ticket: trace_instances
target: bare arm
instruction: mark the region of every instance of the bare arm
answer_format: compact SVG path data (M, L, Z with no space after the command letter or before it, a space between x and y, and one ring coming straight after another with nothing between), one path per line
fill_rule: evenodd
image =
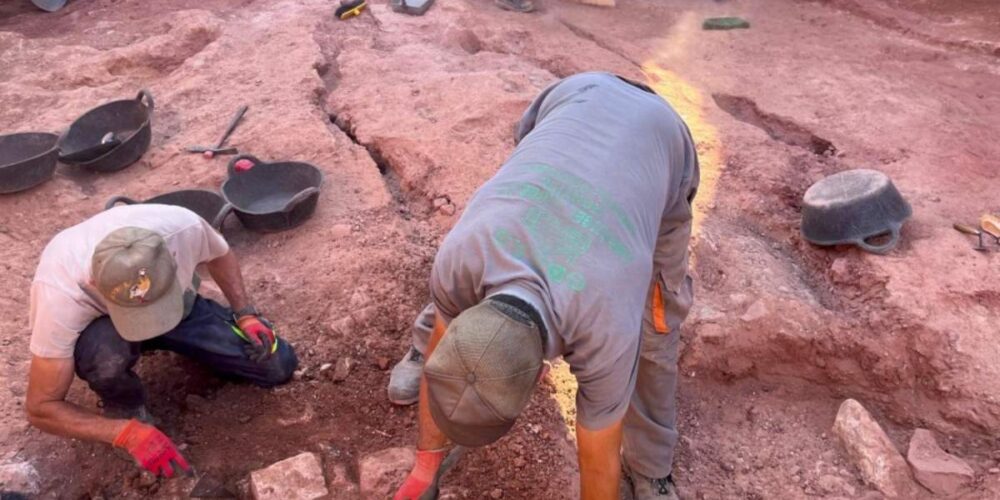
M238 260L231 250L223 256L208 262L206 265L211 276L226 297L232 310L238 311L250 304L250 298L245 288Z
M437 450L445 447L448 441L446 437L436 425L430 413L428 400L426 379L422 375L420 386L418 409L418 437L417 450ZM428 359L445 333L446 327L438 314L436 314L432 335L429 341L425 359Z
M33 356L30 367L26 404L27 417L30 423L42 431L62 436L86 440L111 443L128 422L127 420L109 419L65 401L65 397L71 385L74 375L74 362L72 358L45 358Z
M621 469L620 460L620 451L623 427L622 419L605 428L598 430L589 430L577 423L576 428L578 444L578 457L580 470L581 498L585 500L613 500L618 498Z

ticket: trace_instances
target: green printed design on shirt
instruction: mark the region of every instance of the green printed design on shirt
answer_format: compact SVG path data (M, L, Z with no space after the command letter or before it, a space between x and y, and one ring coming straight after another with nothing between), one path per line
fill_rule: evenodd
M603 242L624 264L633 260L633 255L616 233L623 228L631 234L636 230L617 204L606 194L573 174L542 164L523 167L537 173L531 181L506 183L498 187L499 194L516 197L531 201L518 220L530 236L534 260L543 267L547 277L552 283L564 285L574 291L582 291L586 286L586 279L577 266L580 257L590 252L595 241ZM528 261L528 244L507 228L499 227L492 233L498 245L519 260ZM615 225L609 228L608 219Z

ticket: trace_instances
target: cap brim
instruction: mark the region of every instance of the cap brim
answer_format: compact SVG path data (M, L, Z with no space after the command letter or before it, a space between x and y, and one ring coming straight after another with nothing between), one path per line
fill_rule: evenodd
M54 12L64 7L68 0L32 0L32 3L38 8L45 11L50 12Z
M428 398L431 416L438 428L454 443L468 447L478 447L487 445L496 441L506 434L512 427L515 422L490 426L480 425L473 426L454 423L445 417L433 398Z
M138 307L123 307L111 303L107 304L109 315L116 330L123 339L133 342L143 341L164 334L176 327L184 317L184 291L175 277L169 289L157 301Z

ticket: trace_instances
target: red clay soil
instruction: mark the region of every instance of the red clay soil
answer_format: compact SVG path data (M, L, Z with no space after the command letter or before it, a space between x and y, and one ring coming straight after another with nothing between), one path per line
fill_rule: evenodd
M40 471L42 498L185 498L191 482L147 480L106 446L50 437L28 426L22 413L28 363L27 292L39 253L53 234L97 212L116 193L143 199L175 188L218 188L225 176L225 159L206 160L182 148L214 141L240 104L251 108L230 144L261 158L306 160L325 170L326 181L316 216L295 231L259 236L229 220L224 232L240 257L253 296L299 351L303 370L290 385L269 391L225 381L170 353L143 358L140 374L148 384L152 410L198 468L245 497L247 472L305 450L318 452L328 473L343 465L355 481L359 457L392 446L410 446L415 440L415 409L392 407L384 397L389 367L406 350L411 319L427 299L426 280L436 247L478 185L490 176L513 148L512 125L534 94L559 77L586 70L607 70L649 82L686 117L698 142L706 180L697 202L699 229L693 247L698 302L684 330L677 477L685 498L881 498L863 482L830 429L842 398L855 397L868 407L903 451L915 426L934 428L943 447L969 461L977 477L959 498L1000 498L996 435L1000 434L1000 286L994 278L999 254L972 252L972 240L952 230L952 222L975 222L983 211L1000 212L1000 142L1000 15L991 1L734 0L730 2L621 0L614 10L541 0L541 11L526 16L497 10L489 0L439 1L423 18L398 15L379 0L358 18L339 22L329 1L74 0L58 14L41 14L25 0L0 2L0 132L61 131L90 107L149 88L156 99L152 147L139 163L119 173L99 176L62 166L53 180L28 192L0 197L0 261L6 278L0 301L0 463L28 461ZM572 396L562 382L543 385L511 436L470 454L447 479L446 498L576 498L574 446L554 395ZM899 247L887 256L810 246L799 235L800 200L808 185L826 175L858 166L887 172L915 209ZM752 22L749 31L704 32L703 18L739 14ZM318 369L347 355L356 362L346 382L334 383ZM96 410L94 395L77 381L69 398Z

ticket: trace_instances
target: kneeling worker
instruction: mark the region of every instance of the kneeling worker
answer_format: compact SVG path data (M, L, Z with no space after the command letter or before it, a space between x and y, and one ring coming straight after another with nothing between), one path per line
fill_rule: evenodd
M162 205L132 205L110 209L56 235L43 251L30 291L31 359L26 405L29 422L43 431L67 437L105 442L128 451L144 469L168 477L191 469L170 439L151 424L143 386L133 369L143 351L171 350L196 360L221 375L245 380L265 388L289 381L298 363L290 344L277 338L268 322L259 315L245 289L237 259L222 236L196 214L184 208ZM103 402L103 417L64 400L75 374L87 382ZM229 302L231 309L197 295L198 280L194 268L202 262Z
M693 199L700 179L695 147L683 120L648 87L605 73L584 73L561 80L538 95L521 119L516 134L518 146L496 175L479 189L438 250L429 281L433 303L420 315L414 329L414 346L393 370L388 397L399 405L419 400L419 433L417 463L396 494L396 500L419 498L443 461L448 440L465 446L483 446L504 436L524 408L542 374L544 358L564 357L578 381L577 436L582 498L609 499L618 497L622 463L636 499L677 499L671 475L674 448L677 441L675 400L679 328L693 300L687 269Z

